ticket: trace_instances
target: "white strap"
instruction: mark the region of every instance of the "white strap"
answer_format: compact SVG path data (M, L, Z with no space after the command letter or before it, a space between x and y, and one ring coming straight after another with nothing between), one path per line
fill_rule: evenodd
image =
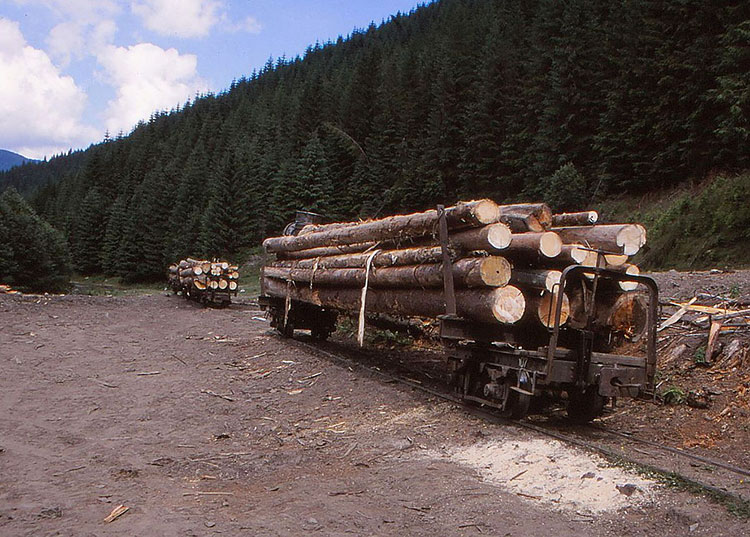
M365 283L362 289L361 298L361 305L359 314L358 333L358 341L361 348L364 343L365 317L366 303L366 298L369 282L369 278L372 262L375 256L379 254L381 250L376 250L371 252L366 261Z

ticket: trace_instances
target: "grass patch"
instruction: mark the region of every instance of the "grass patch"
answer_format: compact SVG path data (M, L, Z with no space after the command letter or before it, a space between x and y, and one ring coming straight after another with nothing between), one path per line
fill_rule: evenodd
M107 277L103 275L81 276L83 275L74 274L71 279L71 294L76 294L92 296L123 296L146 295L155 294L163 291L166 287L166 282L138 283L123 283L121 279L117 277Z
M601 453L610 464L638 474L646 478L651 479L660 484L675 490L686 492L709 499L709 500L726 508L728 512L737 517L745 520L750 519L750 502L732 494L717 488L699 483L674 472L666 472L656 467L649 465L626 460L614 454L609 455Z
M650 194L636 198L624 197L601 202L596 207L602 215L602 220L608 222L640 222L648 229L648 244L633 260L646 269L703 270L713 268L750 268L750 256L746 255L750 247L750 172L739 175L724 175L711 178L703 184Z

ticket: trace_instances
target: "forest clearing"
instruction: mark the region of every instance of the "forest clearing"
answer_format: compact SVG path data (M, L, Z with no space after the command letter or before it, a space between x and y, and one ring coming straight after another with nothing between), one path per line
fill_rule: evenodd
M160 293L140 296L64 296L0 295L3 378L0 382L0 411L6 417L0 426L0 532L8 535L73 534L80 535L149 534L157 526L161 535L297 535L314 531L322 535L476 535L481 534L524 535L552 531L560 535L740 535L747 531L747 521L706 497L658 484L642 485L644 477L621 468L610 478L608 465L582 450L560 446L521 429L489 423L454 405L382 378L377 371L400 367L398 362L432 355L429 349L404 350L371 343L369 350L355 351L352 340L337 335L320 350L357 355L363 361L340 364L324 354L277 337L252 299L244 296L226 309L210 309ZM696 367L692 354L661 368L670 383L685 390L711 388L712 400L707 409L647 402L625 403L603 419L607 426L748 468L748 359L733 371ZM681 301L700 292L748 299L750 272L742 271L722 274L657 274L665 300ZM537 482L521 475L535 454L560 463L553 466L581 473L572 489L535 490ZM637 483L634 495L615 494L617 510L590 503L605 492L581 489L591 471L612 490ZM739 479L729 489L747 499L748 483ZM102 521L120 504L130 509L108 524ZM519 445L519 458L511 460L498 446ZM492 474L509 461L517 470L511 477ZM563 486L559 475L545 481Z

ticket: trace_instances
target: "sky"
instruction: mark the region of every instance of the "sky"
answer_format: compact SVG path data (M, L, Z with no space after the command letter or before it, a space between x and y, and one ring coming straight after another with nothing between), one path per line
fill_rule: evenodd
M147 120L154 111L175 109L199 93L218 92L228 88L233 80L247 76L273 58L302 56L306 48L382 21L399 12L409 12L424 0L0 0L0 147L38 160L101 141L108 132L112 138L123 132L126 136L140 120Z

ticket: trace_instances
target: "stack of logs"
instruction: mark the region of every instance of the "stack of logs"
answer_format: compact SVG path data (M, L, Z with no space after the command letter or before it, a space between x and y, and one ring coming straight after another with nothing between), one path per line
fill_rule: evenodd
M175 293L182 293L184 297L203 298L219 293L227 297L232 293L237 294L239 276L238 267L223 261L217 261L199 260L188 258L170 266L168 270L169 285Z
M485 323L520 324L532 323L548 327L553 323L550 304L555 300L562 269L571 264L606 267L636 275L639 269L627 262L646 242L645 230L641 225L625 224L597 225L598 215L593 211L553 215L546 204L498 205L489 199L459 203L444 210L448 231L447 252L450 257L458 316ZM267 252L276 254L276 260L264 267L262 285L265 296L283 297L340 310L359 311L365 285L367 312L433 318L446 313L443 276L443 250L438 239L439 214L435 209L421 213L393 216L369 221L305 226L298 235L268 238L263 243ZM563 324L584 306L585 295L575 296L576 289L566 290L561 319ZM611 292L603 323L611 324L620 295L635 288L634 283L620 283L621 288Z

